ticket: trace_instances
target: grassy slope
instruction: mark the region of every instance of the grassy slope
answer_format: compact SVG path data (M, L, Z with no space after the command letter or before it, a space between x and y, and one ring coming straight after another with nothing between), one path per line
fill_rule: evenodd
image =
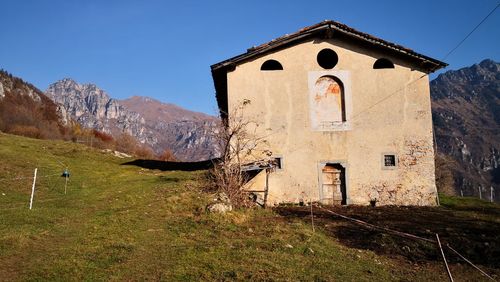
M316 226L316 233L312 232L309 221L300 218L280 216L275 211L259 209L233 212L223 216L205 213L204 208L210 200L210 196L201 191L199 178L203 175L198 172L157 172L120 164L128 161L80 145L67 142L34 140L0 133L0 280L88 280L185 280L242 280L329 281L446 280L440 265L430 268L392 259L365 249L348 248L325 227ZM33 170L37 166L39 171L33 211L28 209ZM68 192L64 195L64 178L59 176L67 165L71 173ZM442 202L449 208L464 206L456 200L446 200Z
M142 280L146 279L183 280L205 279L218 280L272 279L277 280L360 280L382 280L393 279L387 263L368 252L356 254L319 232L312 235L311 227L299 220L288 221L267 210L236 211L226 216L206 214L204 208L209 199L196 184L200 173L147 171L136 167L121 166L124 160L69 142L45 141L0 134L0 235L0 280ZM39 169L33 210L27 209L34 167ZM59 176L67 165L71 174L67 195L64 194L64 178ZM16 177L26 177L18 180L11 180Z

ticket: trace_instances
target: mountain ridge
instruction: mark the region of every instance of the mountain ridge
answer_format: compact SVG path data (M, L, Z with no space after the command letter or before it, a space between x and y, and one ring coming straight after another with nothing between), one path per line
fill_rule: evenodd
M434 128L436 136L438 154L448 157L447 163L452 173L456 194L461 194L473 196L479 196L479 188L482 193L489 192L490 186L500 191L499 175L500 151L500 94L500 64L490 59L486 59L477 64L457 70L451 70L441 74L435 79L430 82Z
M145 119L151 121L160 119L168 122L186 120L216 119L217 118L207 114L188 110L172 103L165 103L153 98L146 96L139 96L135 95L125 99L117 100L120 104L131 110L141 114Z
M130 134L143 144L149 145L157 154L161 154L164 150L171 150L179 160L188 161L195 161L213 158L217 156L213 146L214 142L209 129L217 123L217 118L201 113L190 111L173 104L163 103L150 97L136 96L122 100L115 99L96 85L91 83L81 84L70 78L65 78L50 85L45 93L57 103L62 105L69 118L73 118L85 127L96 129L116 136L122 132Z

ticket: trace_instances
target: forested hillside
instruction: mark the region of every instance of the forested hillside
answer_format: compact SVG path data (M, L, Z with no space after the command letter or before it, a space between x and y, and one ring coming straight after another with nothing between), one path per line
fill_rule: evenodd
M0 70L0 130L4 132L31 137L45 139L63 139L67 133L67 128L64 126L67 121L60 119L62 117L57 105L42 92L31 84L26 82L19 78L13 76L4 70Z

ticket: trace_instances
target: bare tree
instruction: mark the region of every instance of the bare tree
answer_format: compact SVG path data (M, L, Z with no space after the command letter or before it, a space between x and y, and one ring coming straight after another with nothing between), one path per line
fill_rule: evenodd
M221 153L220 159L215 163L213 168L209 171L209 178L210 188L216 192L225 194L233 206L238 207L243 207L251 205L251 202L247 192L242 189L247 180L242 168L247 164L251 163L255 164L269 162L272 153L267 149L267 142L264 136L259 136L258 133L259 124L250 120L244 115L245 107L250 104L250 100L245 100L228 115L227 119L222 121L218 129L214 131L214 137Z

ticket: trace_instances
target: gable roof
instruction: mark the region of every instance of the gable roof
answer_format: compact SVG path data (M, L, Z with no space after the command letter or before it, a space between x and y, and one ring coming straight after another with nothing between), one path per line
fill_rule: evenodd
M285 35L258 46L247 49L247 52L215 64L211 66L212 74L216 90L216 94L217 100L222 117L225 117L227 110L227 72L234 70L235 66L239 64L252 59L299 43L314 37L321 36L325 38L341 38L345 40L349 40L372 47L376 47L382 50L399 56L416 68L425 72L430 73L447 66L446 63L418 53L410 49L394 43L389 42L366 33L361 32L341 23L329 20L326 20L319 23L302 29L294 33Z

